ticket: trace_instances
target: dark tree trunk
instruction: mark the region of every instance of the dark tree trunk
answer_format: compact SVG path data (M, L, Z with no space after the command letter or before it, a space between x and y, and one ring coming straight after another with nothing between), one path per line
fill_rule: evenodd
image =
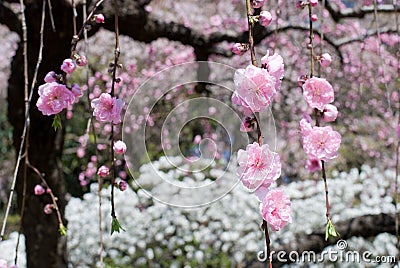
M39 177L28 169L26 199L22 224L23 232L26 238L27 262L27 268L67 267L66 248L66 239L60 236L56 213L49 215L44 214L43 208L47 204L52 202L48 195L38 197L33 194L34 186L40 182ZM29 140L29 159L31 164L44 174L48 184L58 199L58 206L63 216L66 203L65 196L65 187L60 166L60 161L63 145L64 133L60 129L55 132L51 125L53 117L43 115L37 110L36 103L38 97L36 85L31 106L31 124ZM38 85L43 84L43 79L46 73L51 70L58 71L63 60L69 57L69 50L72 33L72 15L71 8L62 1L53 1L53 10L57 31L53 33L48 18L45 25L43 58L38 75ZM24 123L24 92L22 42L20 42L17 52L12 62L8 93L8 118L14 129L14 145L17 151L20 145L22 131ZM30 84L37 60L39 48L40 17L42 6L42 0L36 0L28 2L25 11L28 31L28 48L29 82ZM23 159L17 182L18 204L21 208L23 185L23 177L24 161Z

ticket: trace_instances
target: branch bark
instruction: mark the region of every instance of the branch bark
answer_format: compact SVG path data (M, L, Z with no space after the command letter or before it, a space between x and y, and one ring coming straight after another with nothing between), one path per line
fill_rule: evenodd
M33 194L34 185L40 182L39 177L28 168L28 174L26 199L22 221L22 230L26 238L27 266L31 268L49 267L63 268L67 267L66 239L60 236L58 230L59 226L56 215L46 215L43 211L43 207L51 201L48 195L38 197ZM31 164L43 173L53 193L58 199L58 207L63 216L66 204L65 195L65 185L63 181L60 163L64 138L64 131L55 132L52 128L52 118L41 114L37 109L35 105L39 95L34 92L30 111L31 119L29 152ZM42 65L40 66L38 76L39 84L43 83L43 78L48 71L53 70L58 71L63 60L69 56L70 39L72 35L72 29L70 19L72 15L72 11L64 1L54 1L54 16L58 19L55 21L58 31L54 33L48 20L44 32L45 45L43 51ZM23 70L22 43L20 43L11 65L12 72L9 80L8 95L8 118L13 127L14 146L18 149L21 139L21 135L24 123L24 89L22 76ZM40 46L40 31L41 21L37 19L41 11L41 0L27 2L25 15L28 29L28 46L29 80L32 80L37 60L37 52ZM17 184L18 207L22 206L23 179L22 172L18 173Z
M326 6L326 8L329 12L334 21L337 22L341 19L350 18L363 18L368 14L370 14L374 12L374 6L364 6L357 8L349 8L341 9L334 7L330 1L326 0L325 0ZM377 8L378 12L389 13L393 13L397 10L398 12L400 9L398 6L396 9L392 6L394 5L386 4L381 4L383 5L378 5Z

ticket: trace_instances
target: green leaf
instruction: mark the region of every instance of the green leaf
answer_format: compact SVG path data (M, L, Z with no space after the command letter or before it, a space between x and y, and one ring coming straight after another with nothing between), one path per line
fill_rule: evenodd
M119 234L120 230L121 230L125 232L125 230L120 224L117 218L115 217L112 218L111 234L111 236L114 232L118 232Z
M60 114L56 114L53 120L52 127L53 127L55 131L59 128L62 128L62 124L61 119L59 115Z
M67 234L67 229L61 222L59 225L59 231L61 236L66 236Z
M336 230L334 225L332 223L330 219L329 218L326 226L325 240L329 240L327 239L330 238L339 237L340 235Z

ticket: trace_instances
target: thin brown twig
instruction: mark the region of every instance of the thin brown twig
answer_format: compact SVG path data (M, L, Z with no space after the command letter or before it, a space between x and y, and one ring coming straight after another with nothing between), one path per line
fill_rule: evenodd
M396 152L396 156L395 179L395 229L397 240L398 257L399 255L400 257L400 244L399 223L399 215L398 211L399 195L399 183L398 183L400 158L399 151L400 147L400 143L399 136L397 136ZM400 34L399 27L399 21L397 9L396 10L397 5L396 0L393 0L393 4L395 11L395 15L396 31L399 35ZM397 63L398 61L397 68L397 74L399 79L400 77L400 39L397 44ZM398 115L397 126L398 128L400 125L400 99L399 97L397 111Z
M119 13L118 6L118 1L114 0L114 8L115 16L114 14L115 19L114 24L115 22L115 41L114 62L112 72L111 96L114 97L115 93L116 73L118 66L120 52L119 37L119 26L118 22L119 18L118 17ZM116 218L114 198L115 178L116 171L114 149L113 151L114 143L114 126L112 123L111 130L110 144L111 162L111 215L113 219Z
M311 59L310 74L310 78L314 76L314 63L315 65L314 56L315 58L314 51L314 34L313 23L311 19L312 15L312 8L310 4L308 4L309 18L309 32L310 44L309 42L310 48L309 46Z
M320 20L320 26L322 30L324 22L324 17L323 15L325 7L325 0L322 0L321 5L322 9L321 7ZM321 56L323 52L323 47L324 37L324 33L321 29L320 37L319 54L319 56ZM322 65L318 64L318 77L322 76L321 75L321 66Z
M312 19L311 20L312 14L312 7L309 3L308 5L309 21L309 35L310 41L309 45L311 61L310 72L310 78L314 76L315 61L314 42L314 33ZM327 222L330 222L330 210L329 195L326 172L325 168L325 164L324 160L321 160L322 166L322 176L324 183L325 196L326 212L326 216ZM319 110L315 109L314 110L316 122L316 126L319 127L320 125L320 121L321 113Z
M25 111L28 111L27 116L25 120L27 123L26 139L25 146L24 159L25 157L25 163L23 171L23 181L22 198L20 212L19 227L17 241L16 245L15 254L14 264L16 265L18 260L18 251L22 229L22 224L24 216L26 198L27 178L27 171L29 160L29 132L30 128L29 105L29 98L28 85L29 81L28 74L28 66L27 43L27 29L24 12L25 8L23 0L20 1L21 9L21 15L22 13L21 19L23 35L23 46L24 68L24 93L25 107ZM43 20L43 11L45 7L43 4L42 13L42 22Z
M56 29L54 21L54 17L52 11L52 7L51 0L48 0L49 13L50 17L51 24L53 32L56 32Z
M278 36L279 20L281 12L281 8L280 10L281 5L280 0L278 0L278 4L276 10L276 17L274 33L273 41L274 39L273 45L274 43L272 50L272 54L274 54L276 47Z
M250 0L246 0L246 11L248 23L249 33L249 38L248 40L249 44L249 48L251 56L251 61L254 66L257 66L257 61L255 56L255 52L253 34L254 21L252 17L252 12ZM272 267L271 252L270 239L268 229L268 224L263 218L263 221L261 227L263 229L265 236L265 240L266 244L267 252L266 252L270 267ZM255 113L254 116L257 126L257 137L258 135L257 141L260 146L262 146L263 142L263 138L261 129L260 122L258 119L259 113Z
M76 20L77 14L75 2L76 1L72 0L73 17L73 35L76 36L77 32L77 24Z
M102 180L100 176L97 176L98 188L97 194L98 196L98 206L99 204L98 213L99 235L99 248L100 246L99 253L100 265L103 265L103 253L104 249L103 240L102 217L102 196L101 192L102 186ZM96 154L97 158L99 156L99 152L97 146L97 138L93 121L93 114L89 117L86 133L88 136L91 128L94 138L93 142L95 146ZM88 40L87 30L85 27L83 32L85 47L84 49L86 58L88 58L89 47ZM86 21L87 19L87 4L86 0L83 0L83 20ZM88 84L89 76L89 66L88 63L85 67L85 74L86 84ZM87 102L90 107L89 89L88 87L87 98Z
M250 0L246 0L246 8L247 14L246 12L247 17L249 33L249 39L248 37L249 44L249 48L251 55L251 61L254 66L257 66L257 62L255 54L254 45L253 33L254 21L252 17L253 13L252 13Z
M22 39L23 48L24 76L24 90L25 112L25 122L20 146L15 170L10 192L10 194L5 214L4 218L1 232L0 236L0 240L2 240L4 236L6 224L11 206L11 201L12 203L13 196L15 189L16 181L20 163L22 159L22 153L25 142L25 138L29 124L29 100L28 83L29 85L28 78L28 68L27 45L27 30L25 14L25 6L23 0L20 0L21 25L23 38Z
M40 173L40 171L35 167L29 163L28 162L28 167L32 169L39 177L40 178L42 183L49 191L46 192L51 196L53 208L57 211L56 212L59 223L60 226L64 226L60 211L57 204L57 199L54 195L52 191L44 177L44 174Z
M383 83L385 87L386 97L388 103L388 107L390 112L392 111L391 106L391 102L390 97L388 84L386 78L386 70L385 63L382 56L382 43L380 29L380 25L378 11L378 5L376 0L374 0L374 14L375 26L378 43L378 52L380 63L382 70Z
M76 50L76 47L79 41L82 36L85 29L85 27L89 21L90 21L98 7L106 0L98 0L87 17L84 21L78 33L74 35L72 40L71 43L71 57L73 57Z

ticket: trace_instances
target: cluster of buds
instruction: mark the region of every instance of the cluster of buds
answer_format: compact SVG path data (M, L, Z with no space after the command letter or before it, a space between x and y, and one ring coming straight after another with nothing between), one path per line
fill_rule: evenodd
M317 6L318 2L318 0L309 0L307 1L297 1L296 4L296 8L300 9L304 9L305 7L309 5L309 6L313 7ZM318 20L318 16L316 14L312 14L310 19L314 22Z
M41 185L42 184L36 184L34 188L34 194L38 196L40 196L45 194L49 194L51 193L51 189L50 188L46 188ZM54 205L50 203L51 204L46 204L43 209L44 213L47 214L51 214L54 208Z
M86 22L84 26L87 31L90 31L92 28L92 24L103 24L105 20L105 18L103 14L97 14L93 15L93 16L90 21Z
M269 26L273 19L272 14L268 11L261 11L259 15L253 15L248 17L250 23L253 24L257 22L259 22L262 26L266 27ZM232 53L233 53L237 55L243 55L248 49L249 51L249 44L243 43L235 43L232 48ZM251 3L252 7L255 9L261 8L264 4L265 0L253 0Z

